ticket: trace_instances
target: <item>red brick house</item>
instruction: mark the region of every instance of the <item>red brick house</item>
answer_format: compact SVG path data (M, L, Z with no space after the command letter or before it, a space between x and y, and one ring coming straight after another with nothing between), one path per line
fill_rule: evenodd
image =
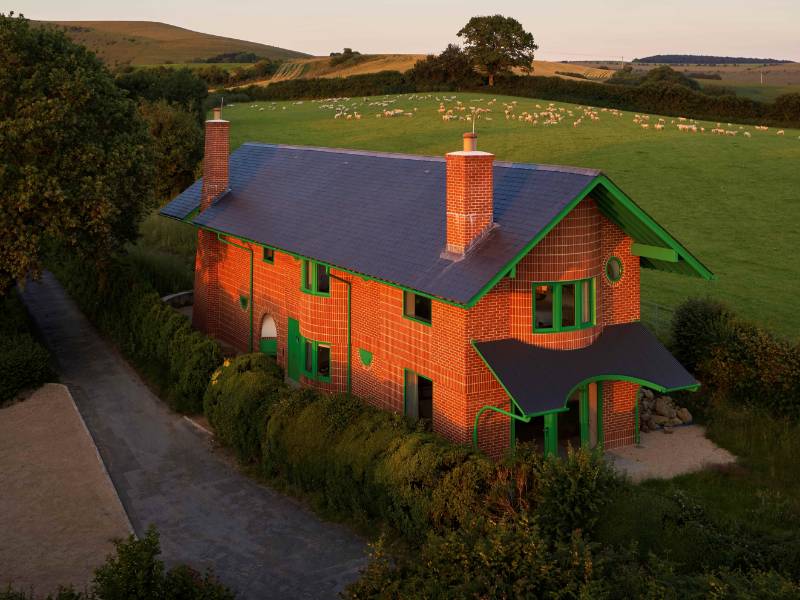
M610 448L633 443L638 437L637 392L639 384L663 391L696 388L698 384L639 321L639 271L641 266L710 279L712 273L598 170L501 162L476 149L475 134L464 134L464 149L441 158L271 144L244 144L229 156L229 123L216 116L206 124L204 176L165 207L161 214L195 224L198 230L193 321L196 327L241 351L261 351L275 355L291 380L329 391L350 392L379 407L430 420L434 430L458 443L474 443L495 456L520 439L536 439L549 454L568 442Z

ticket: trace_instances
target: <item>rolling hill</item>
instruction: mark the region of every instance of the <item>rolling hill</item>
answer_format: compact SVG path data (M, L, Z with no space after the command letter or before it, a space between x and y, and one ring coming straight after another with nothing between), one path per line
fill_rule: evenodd
M54 25L64 28L71 39L90 48L109 66L129 64L134 65L155 65L169 62L184 63L197 58L205 58L228 52L250 52L272 59L290 59L310 56L303 53L268 45L198 32L159 22L139 21L41 21L37 23Z

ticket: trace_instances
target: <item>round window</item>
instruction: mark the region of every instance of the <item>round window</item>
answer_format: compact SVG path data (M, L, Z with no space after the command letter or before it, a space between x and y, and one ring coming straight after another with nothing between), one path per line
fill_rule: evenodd
M605 271L607 278L612 282L617 282L622 278L623 272L623 267L622 262L617 256L612 256L607 261Z

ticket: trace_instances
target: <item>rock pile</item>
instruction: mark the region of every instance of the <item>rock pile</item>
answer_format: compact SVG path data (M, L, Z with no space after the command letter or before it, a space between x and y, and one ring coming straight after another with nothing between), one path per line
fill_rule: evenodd
M692 423L692 416L688 409L678 406L670 396L656 396L650 389L640 387L638 400L640 404L640 431L645 432L654 431L661 427L666 431L670 431L673 426Z

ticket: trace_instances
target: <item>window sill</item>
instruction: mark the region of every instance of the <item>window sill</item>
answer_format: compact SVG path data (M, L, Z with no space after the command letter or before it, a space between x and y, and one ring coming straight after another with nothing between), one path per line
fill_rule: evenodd
M407 319L407 320L421 324L430 327L432 327L432 321L428 321L411 316L405 313L403 313L403 318Z

